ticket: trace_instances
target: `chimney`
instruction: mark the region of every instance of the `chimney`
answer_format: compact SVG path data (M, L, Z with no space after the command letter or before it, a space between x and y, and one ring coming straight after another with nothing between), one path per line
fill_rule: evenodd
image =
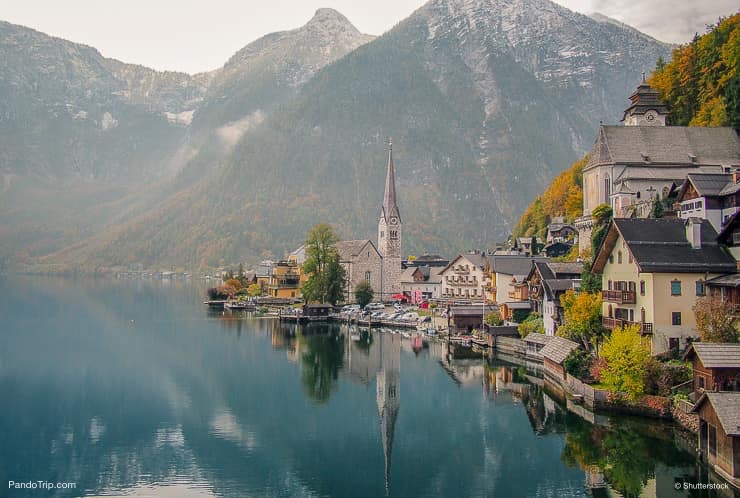
M686 233L686 237L687 241L691 244L692 249L701 249L701 231L702 219L695 217L688 217L685 223Z

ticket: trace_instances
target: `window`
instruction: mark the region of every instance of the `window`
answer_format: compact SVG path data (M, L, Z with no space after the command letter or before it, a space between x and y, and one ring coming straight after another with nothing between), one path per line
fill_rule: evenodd
M609 280L608 283L608 290L612 290L612 285L613 285L611 280Z
M370 271L366 271L365 274L365 280L369 282L371 278L371 273Z
M631 265L633 262L633 257L631 253L631 252L628 251L628 261Z
M398 231L396 230L391 230L390 233L390 238L393 239L397 239L398 237Z
M703 376L699 375L698 377L697 375L697 385L699 388L704 389L705 387L705 380Z
M384 231L381 231L380 233L380 237L383 238L384 238Z
M704 296L705 294L705 288L704 281L700 280L696 281L696 296Z
M712 458L716 458L716 452L717 442L716 429L713 425L709 424L708 427L708 448L709 454Z
M619 251L618 252L618 257L617 262L618 264L622 264L622 254L621 250Z
M681 281L679 280L675 280L671 282L671 295L674 296L680 296L681 294Z
M640 281L640 294L641 296L645 296L646 290L646 286L645 281Z
M680 326L681 324L681 312L672 312L672 325L676 326Z
M614 262L614 258L612 253L609 257L609 263L613 263Z
M604 179L604 202L609 204L610 200L610 196L611 192L610 190L611 184L609 176L607 175Z

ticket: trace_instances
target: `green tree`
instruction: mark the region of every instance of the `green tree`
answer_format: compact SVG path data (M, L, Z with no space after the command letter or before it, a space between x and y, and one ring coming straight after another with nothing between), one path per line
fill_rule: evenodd
M578 378L583 378L587 376L594 358L591 354L579 348L571 351L565 359L563 365L566 372Z
M542 315L539 313L533 312L523 321L518 325L518 332L521 338L524 338L531 333L544 333L544 325Z
M613 209L607 204L602 204L593 209L591 214L593 219L593 226L591 238L591 245L592 247L591 254L595 256L597 254L602 242L605 237L611 220L613 216Z
M737 321L734 315L734 310L732 305L724 302L720 299L706 296L697 300L693 307L693 309L696 319L697 328L703 342L719 342L736 343L740 341L740 335L738 334Z
M630 399L638 399L645 391L645 376L648 364L651 359L650 350L648 345L641 335L639 325L634 325L627 327L614 329L608 339L604 343L600 353L607 365L601 370L601 382L613 392L625 392Z
M655 218L662 218L664 214L664 202L661 200L659 195L656 195L652 202L652 206L651 210L650 217Z
M302 269L310 276L300 289L306 302L316 302L336 304L343 298L346 285L346 274L339 261L339 255L336 248L338 237L331 225L321 223L315 226L308 232L305 244L306 250L306 260Z
M558 328L557 335L570 339L583 345L587 351L598 350L599 342L605 333L601 321L602 296L600 292L588 292L582 291L578 293L572 290L568 290L561 296L560 301L564 310L564 324Z
M499 326L503 324L503 320L501 318L500 313L492 311L485 314L484 320L487 325L492 326Z
M354 291L355 299L362 309L373 300L374 294L373 288L369 282L365 280L363 280L356 286Z

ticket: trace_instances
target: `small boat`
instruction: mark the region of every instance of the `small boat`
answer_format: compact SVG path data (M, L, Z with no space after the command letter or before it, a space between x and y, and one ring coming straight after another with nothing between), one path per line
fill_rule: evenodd
M428 336L436 336L437 334L437 329L433 327L430 327L426 329L425 332Z

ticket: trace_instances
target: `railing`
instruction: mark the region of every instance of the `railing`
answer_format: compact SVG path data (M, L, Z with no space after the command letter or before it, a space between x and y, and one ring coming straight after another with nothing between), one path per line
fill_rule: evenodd
M648 322L631 322L631 321L613 318L603 317L602 320L602 324L605 328L610 330L621 327L625 327L635 325L639 326L642 334L653 334L653 324Z
M602 290L602 298L604 301L611 302L619 304L636 304L636 291L610 290Z

